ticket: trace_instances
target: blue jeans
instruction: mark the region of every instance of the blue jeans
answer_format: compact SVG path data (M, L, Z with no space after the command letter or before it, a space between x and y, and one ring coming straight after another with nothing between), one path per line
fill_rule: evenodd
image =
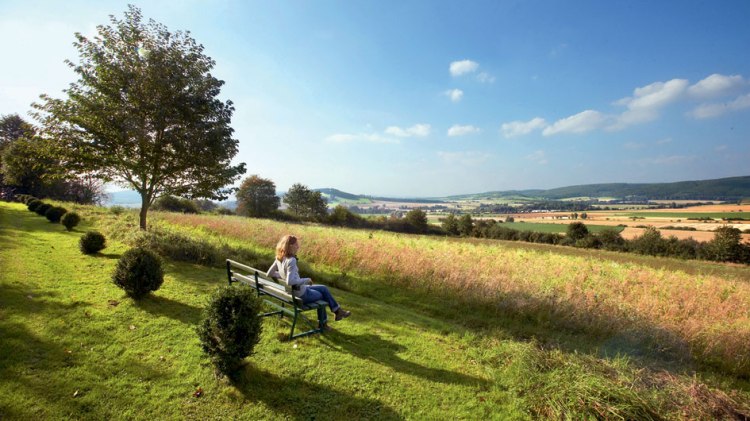
M322 285L312 285L307 287L304 294L300 297L304 303L309 303L321 300L327 301L331 311L336 312L339 308L339 306L326 286ZM317 308L318 312L318 320L324 324L327 318L325 307Z

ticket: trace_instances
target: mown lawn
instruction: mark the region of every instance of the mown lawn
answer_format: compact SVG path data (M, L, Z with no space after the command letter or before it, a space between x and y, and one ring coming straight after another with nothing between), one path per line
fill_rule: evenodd
M370 297L334 289L341 303L355 313L349 320L334 324L335 331L294 341L284 340L290 325L277 319L265 319L262 340L236 383L217 378L201 350L194 330L209 292L226 281L223 270L186 263L165 262L166 283L152 296L135 303L110 282L111 271L126 246L113 240L101 255L85 256L76 249L79 236L93 225L89 217L76 231L70 233L16 204L0 204L0 419L175 419L528 419L549 417L635 419L726 417L747 409L748 387L743 380L707 373L697 375L681 366L669 372L650 368L623 355L602 356L584 352L595 339L580 335L581 350L557 347L543 337L521 337L510 330L504 332L502 319L492 331L470 328L460 318L453 322L416 309L435 304L429 299L411 304L417 297L395 291ZM199 387L203 395L193 396Z

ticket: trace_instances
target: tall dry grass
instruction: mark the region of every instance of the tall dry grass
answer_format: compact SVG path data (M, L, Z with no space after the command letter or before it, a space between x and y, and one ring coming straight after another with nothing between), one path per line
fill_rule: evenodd
M213 233L271 249L282 235L294 232L302 241L301 259L338 268L344 272L372 275L421 290L448 293L506 314L518 314L550 320L555 325L588 331L642 336L655 340L660 347L678 351L684 348L700 361L714 364L737 375L750 376L750 282L723 278L715 275L690 275L681 271L658 269L643 265L615 262L607 259L564 255L549 251L509 247L502 242L481 244L430 237L283 223L265 220L195 215L164 214L159 217L169 223L190 227L200 227Z

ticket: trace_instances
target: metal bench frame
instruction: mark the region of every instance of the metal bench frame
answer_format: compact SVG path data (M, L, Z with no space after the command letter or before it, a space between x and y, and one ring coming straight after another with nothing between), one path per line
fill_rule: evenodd
M326 307L328 303L322 300L306 304L299 298L293 295L291 286L287 285L283 280L267 277L265 272L227 258L226 264L229 286L235 282L252 287L257 291L258 297L276 310L260 314L261 318L278 314L282 319L285 313L293 318L289 336L289 340L313 334L324 332L327 321ZM294 335L294 331L300 318L313 329ZM317 324L307 318L302 313L313 309L317 310ZM279 301L281 305L264 297L269 297ZM244 273L238 273L238 269Z

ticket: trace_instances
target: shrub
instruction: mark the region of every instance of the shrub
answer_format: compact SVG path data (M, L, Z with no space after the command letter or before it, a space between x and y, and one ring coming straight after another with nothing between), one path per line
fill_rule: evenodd
M29 211L35 212L38 206L39 206L44 203L40 200L36 199L32 200L31 200L27 203L27 207Z
M46 203L42 203L36 207L35 212L41 216L44 216L48 210L53 206L51 205Z
M122 206L118 205L116 205L109 208L110 213L111 213L115 215L119 215L125 212L126 209Z
M569 224L567 228L566 235L574 241L582 240L589 235L589 231L585 224L580 222L574 222Z
M89 231L81 237L79 243L79 247L81 251L85 254L93 254L97 253L106 247L106 239L102 233L95 231Z
M60 207L55 207L53 206L46 211L44 215L49 221L53 223L57 223L61 221L62 216L67 213L67 209Z
M162 196L155 201L152 208L153 210L162 211L173 212L190 213L195 214L201 212L197 204L191 200L172 196Z
M77 213L73 212L68 212L63 215L61 219L61 223L66 227L67 231L70 231L76 226L80 223L81 218Z
M235 212L225 207L219 207L216 211L217 214L226 216L235 215Z
M423 232L427 231L428 225L428 221L426 213L422 210L418 208L410 210L404 217L404 220L417 232Z
M234 376L242 364L242 360L251 354L255 346L259 341L262 328L261 319L258 315L261 309L261 303L252 288L224 286L216 290L212 295L205 309L201 320L196 330L200 340L203 351L207 354L218 371L230 377Z
M130 296L137 299L159 289L163 282L163 272L160 258L153 252L144 248L134 248L125 252L119 260L113 275L113 282Z

